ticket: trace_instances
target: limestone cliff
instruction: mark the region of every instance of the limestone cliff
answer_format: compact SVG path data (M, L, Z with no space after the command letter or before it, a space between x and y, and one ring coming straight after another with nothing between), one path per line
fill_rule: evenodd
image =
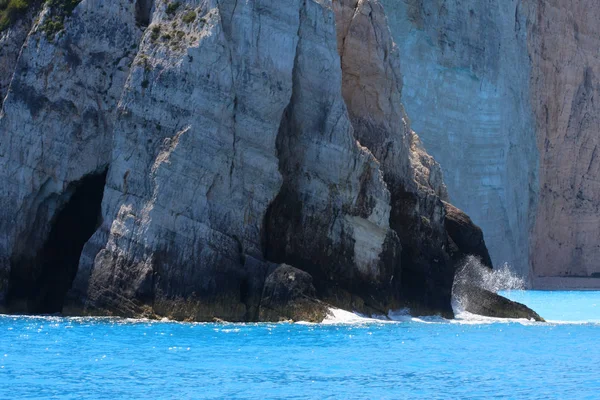
M0 215L0 308L14 312L167 316L179 319L276 320L280 318L323 318L324 303L368 313L382 313L407 304L429 312L451 314L450 298L456 260L451 256L446 228L446 191L438 164L426 153L410 126L401 102L402 89L397 48L392 39L381 4L375 0L291 0L286 2L218 0L159 1L85 0L78 2L47 1L38 12L34 8L2 34L3 48L8 57L0 70L5 98L0 119L0 177L3 188Z
M404 85L402 100L427 149L442 165L451 202L468 212L485 233L491 256L495 264L507 262L524 276L530 273L535 286L537 276L590 276L599 272L596 260L600 254L598 214L597 163L596 153L598 122L597 102L599 57L597 53L599 8L597 2L583 0L514 0L500 1L452 0L383 0L393 36L399 47Z
M380 162L386 184L390 191L392 210L390 217L390 226L397 234L403 247L402 258L402 287L405 294L426 304L431 304L435 298L445 302L449 299L448 284L453 279L454 271L447 252L447 236L444 224L444 209L442 201L447 196L439 165L422 149L418 137L411 129L401 101L402 88L398 49L391 37L382 5L374 1L339 0L332 2L336 11L338 47L342 65L342 91L354 129L356 138L373 153Z
M600 55L598 51L600 44L600 8L597 2L589 0L575 0L561 1L552 0L541 2L529 2L528 42L532 65L531 97L536 119L537 141L540 152L540 194L536 223L532 232L532 255L531 262L534 281L537 276L589 276L600 271L598 260L600 256L600 186L599 182L600 164L598 154L600 123Z
M468 213L484 231L491 256L496 265L507 262L524 275L528 272L529 239L537 202L538 166L535 125L530 104L529 78L532 72L528 56L526 12L519 0L496 1L462 0L381 0L386 8L392 32L400 52L404 82L403 100L414 128L420 135L426 148L442 166L451 202Z
M93 0L80 3L72 17L66 18L62 6L46 6L35 19L15 62L9 89L3 105L0 121L0 179L2 186L0 225L0 298L7 294L14 309L44 311L55 308L54 299L65 294L77 269L78 251L87 239L84 231L94 230L96 222L95 208L102 198L102 188L94 199L79 199L90 203L88 209L70 201L81 184L84 192L96 190L84 186L96 177L102 181L111 158L116 107L141 35L140 29L136 26L134 6L130 1L107 2ZM59 225L72 225L73 242L60 241L59 247L52 243L60 227L54 224L67 204L73 206L78 217ZM47 31L48 22L65 19L66 29L57 32ZM92 213L91 228L76 221L88 212Z

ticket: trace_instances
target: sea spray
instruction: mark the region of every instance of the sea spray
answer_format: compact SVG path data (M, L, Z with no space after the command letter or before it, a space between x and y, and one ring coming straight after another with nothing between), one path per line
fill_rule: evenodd
M470 284L496 293L502 290L525 290L525 280L513 272L508 264L504 263L501 268L492 269L483 265L476 256L468 255L457 269L453 286L464 284Z
M525 281L511 270L508 264L504 264L501 268L494 270L482 264L476 256L467 256L457 270L454 280L452 292L452 305L455 316L464 315L465 311L483 315L494 316L504 315L504 310L498 309L506 309L509 314L513 311L517 311L517 314L528 313L525 309L521 310L521 304L515 304L497 295L498 290L525 290Z

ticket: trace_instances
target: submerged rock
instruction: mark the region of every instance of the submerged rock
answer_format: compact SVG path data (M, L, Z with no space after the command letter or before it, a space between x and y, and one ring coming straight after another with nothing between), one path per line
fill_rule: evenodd
M504 297L485 289L473 285L465 284L455 289L455 295L458 296L460 303L464 310L473 314L498 318L523 318L543 322L546 321L534 311L525 305L510 300Z

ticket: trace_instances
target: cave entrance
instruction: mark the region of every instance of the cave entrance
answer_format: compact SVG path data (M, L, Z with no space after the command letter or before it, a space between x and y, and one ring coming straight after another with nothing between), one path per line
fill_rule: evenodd
M18 263L11 268L11 275L9 299L9 307L16 311L37 314L46 314L62 312L65 297L73 282L77 272L80 256L85 244L101 224L101 205L107 172L105 169L102 173L87 175L80 180L69 185L66 192L71 194L66 202L52 220L49 234L43 246L31 261Z
M146 28L150 24L152 15L152 11L154 0L137 0L135 6L135 12L136 22L139 27Z

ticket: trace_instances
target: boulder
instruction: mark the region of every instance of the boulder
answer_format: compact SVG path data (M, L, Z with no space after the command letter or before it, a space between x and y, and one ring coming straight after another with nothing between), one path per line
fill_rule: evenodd
M266 280L259 312L259 320L275 322L285 320L320 322L324 319L327 313L327 308L325 304L317 300L312 276L306 272L285 264L282 264L269 275Z

